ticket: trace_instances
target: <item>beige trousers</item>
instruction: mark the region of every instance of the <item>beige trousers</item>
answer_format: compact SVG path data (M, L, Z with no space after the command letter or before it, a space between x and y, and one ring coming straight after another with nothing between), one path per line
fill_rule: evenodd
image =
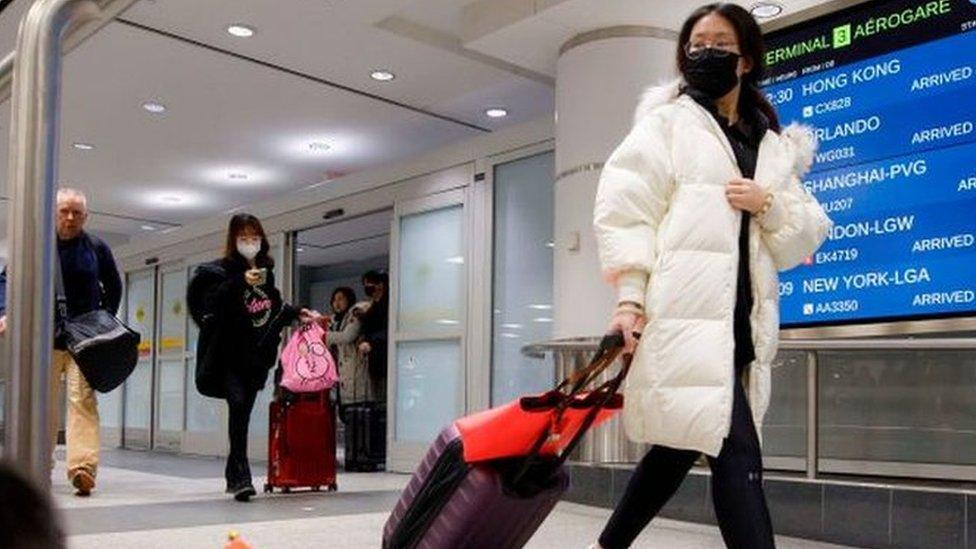
M48 434L52 444L52 448L56 447L61 407L61 379L64 377L67 393L66 441L67 447L67 473L70 480L78 470L85 470L94 477L97 472L99 456L99 419L96 396L70 354L64 351L54 350L50 384Z

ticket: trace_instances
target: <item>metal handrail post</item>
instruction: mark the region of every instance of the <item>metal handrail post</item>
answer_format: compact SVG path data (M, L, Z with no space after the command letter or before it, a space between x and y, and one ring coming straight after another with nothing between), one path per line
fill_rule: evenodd
M806 476L811 479L816 478L818 472L819 448L819 367L817 351L807 351L806 356L807 380L807 443Z
M9 228L11 247L8 270L8 306L9 341L5 351L11 380L7 402L5 457L38 483L47 484L50 480L49 400L52 347L54 332L53 272L55 247L54 218L57 166L62 44L64 37L81 24L98 18L100 11L95 0L38 0L31 8L19 29L13 79L9 178L12 209Z

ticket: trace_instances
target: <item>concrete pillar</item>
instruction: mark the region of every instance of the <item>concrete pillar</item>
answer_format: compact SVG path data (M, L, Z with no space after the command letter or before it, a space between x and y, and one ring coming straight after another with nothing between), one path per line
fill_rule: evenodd
M603 28L571 39L561 50L557 68L556 97L555 269L554 284L554 336L558 338L602 335L616 302L613 291L601 278L594 234L591 227L593 203L602 166L615 147L629 131L637 102L645 87L674 78L676 35L675 31L639 26Z

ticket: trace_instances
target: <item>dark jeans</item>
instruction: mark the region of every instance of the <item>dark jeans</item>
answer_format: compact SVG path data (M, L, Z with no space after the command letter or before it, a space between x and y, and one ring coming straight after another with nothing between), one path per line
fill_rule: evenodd
M227 402L229 410L228 430L230 445L230 449L225 470L225 478L230 489L235 489L252 483L252 479L247 456L248 433L250 417L255 401L257 392L247 386L245 381L232 378L227 381Z
M725 544L730 549L774 549L773 529L762 486L762 470L761 449L747 399L741 383L735 382L731 429L717 457L708 459L712 474L712 488L714 508ZM599 541L605 549L628 548L640 533L674 494L699 456L699 452L654 446L638 465L624 495L618 504Z

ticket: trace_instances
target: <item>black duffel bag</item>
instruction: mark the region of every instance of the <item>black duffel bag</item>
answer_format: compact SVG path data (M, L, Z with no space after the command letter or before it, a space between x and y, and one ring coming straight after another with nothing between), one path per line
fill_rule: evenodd
M125 381L137 365L140 334L130 328L106 310L99 309L73 317L68 317L61 266L59 261L55 263L56 275L56 296L57 306L58 340L73 358L88 383L94 390L104 393L111 392Z
M89 385L97 391L104 393L111 392L125 381L137 365L140 335L124 324L112 314L104 310L96 310L62 321L61 334L62 342L77 364Z

